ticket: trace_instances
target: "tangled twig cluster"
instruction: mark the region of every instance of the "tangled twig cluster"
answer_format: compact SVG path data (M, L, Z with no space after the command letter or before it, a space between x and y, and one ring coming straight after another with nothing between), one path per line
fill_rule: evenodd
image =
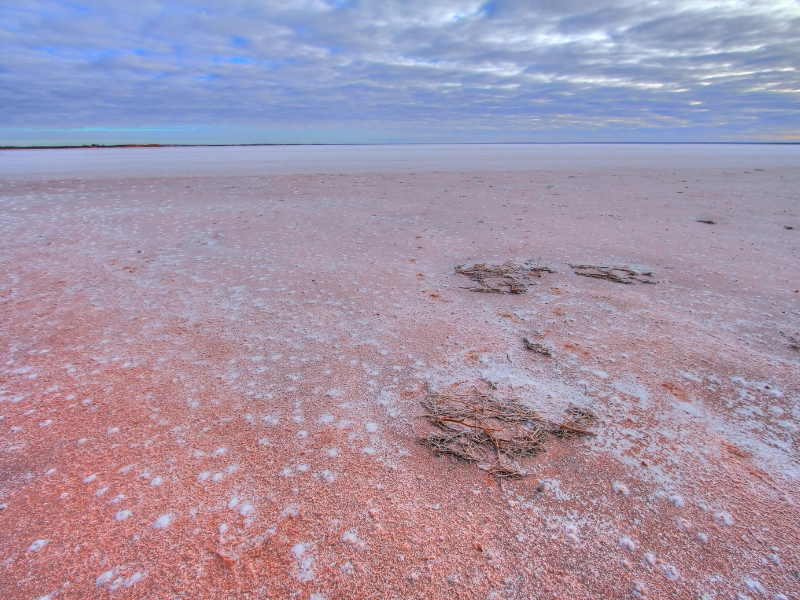
M479 285L470 289L477 292L508 294L522 294L528 292L528 287L536 283L532 281L532 277L541 277L541 273L554 273L554 270L546 266L541 266L538 262L528 261L522 264L517 264L512 261L508 261L500 265L491 265L487 263L477 263L469 266L459 265L454 268L456 272L468 277Z
M586 428L598 420L591 409L573 407L564 414L564 423L556 423L546 419L516 399L501 398L474 388L467 394L447 394L431 391L422 403L427 412L424 417L438 429L419 441L440 454L448 454L460 459L477 464L496 477L507 478L523 477L525 472L518 463L520 459L537 454L548 437L552 436L567 439L594 434Z

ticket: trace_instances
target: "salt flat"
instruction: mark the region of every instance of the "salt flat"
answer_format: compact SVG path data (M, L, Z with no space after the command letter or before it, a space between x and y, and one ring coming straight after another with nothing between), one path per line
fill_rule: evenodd
M795 146L476 145L105 149L0 152L0 375L0 586L4 597L303 598L666 598L793 597L800 593L798 442L800 435L800 281L798 277L800 148ZM503 481L479 466L437 455L418 441L432 431L421 403L429 393L471 390L519 399L555 422L571 407L588 407L600 417L588 438L548 440L544 452L521 461L526 477ZM527 294L478 293L456 265L529 260L555 271L530 274ZM655 282L627 284L579 276L576 265L628 266ZM551 357L527 350L523 336L548 346Z

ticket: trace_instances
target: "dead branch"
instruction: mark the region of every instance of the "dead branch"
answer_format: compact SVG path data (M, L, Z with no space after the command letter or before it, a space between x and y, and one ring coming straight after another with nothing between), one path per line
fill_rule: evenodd
M541 417L538 412L514 398L504 398L473 388L468 394L451 394L429 391L422 404L428 412L422 416L437 429L419 442L431 448L438 454L445 454L469 462L492 463L486 470L498 478L521 477L525 474L518 464L518 459L538 455L549 436L567 439L583 436L596 435L587 428L598 420L591 409L575 407L569 409L564 416L564 422L555 422Z
M626 266L616 267L582 264L578 265L570 264L576 275L592 278L604 279L623 284L630 285L635 283L656 284L651 271L641 272Z

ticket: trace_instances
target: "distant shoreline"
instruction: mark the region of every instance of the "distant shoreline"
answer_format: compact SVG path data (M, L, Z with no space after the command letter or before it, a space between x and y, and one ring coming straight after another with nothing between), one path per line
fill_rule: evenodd
M598 142L424 142L368 143L260 143L238 144L101 144L44 146L0 146L0 150L40 150L63 149L107 149L130 148L169 148L216 147L256 147L281 146L285 147L304 146L402 146L417 145L421 146L436 145L744 145L763 146L778 145L785 146L800 145L800 141L796 142L652 142L641 141L625 142L609 142L602 141Z

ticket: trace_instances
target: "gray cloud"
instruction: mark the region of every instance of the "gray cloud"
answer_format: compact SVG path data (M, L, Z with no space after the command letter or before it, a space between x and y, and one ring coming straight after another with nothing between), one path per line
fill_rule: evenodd
M88 4L28 0L0 6L0 135L11 138L22 130L53 129L165 127L174 138L177 131L218 131L234 138L219 141L253 141L246 132L307 132L307 138L442 140L697 139L800 139L800 3L791 0L549 1L458 1L351 2L247 0L208 3L99 0Z

